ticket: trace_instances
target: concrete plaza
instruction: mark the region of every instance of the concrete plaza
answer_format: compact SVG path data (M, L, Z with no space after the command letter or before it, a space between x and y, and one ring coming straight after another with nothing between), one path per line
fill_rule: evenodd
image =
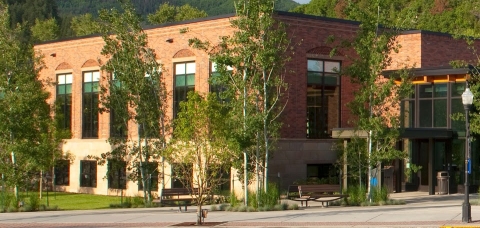
M359 207L349 207L331 206L327 208L321 207L321 203L312 202L307 208L303 207L294 211L248 212L232 212L210 211L204 222L217 222L216 227L443 227L480 227L480 206L472 205L472 223L464 225L461 221L462 213L463 194L443 195L429 195L425 192L411 192L407 193L392 193L390 198L404 200L406 204L402 205ZM0 227L134 227L178 227L179 223L194 222L196 218L196 207L190 206L187 212L179 212L177 207L96 210L84 211L64 211L5 213L0 214ZM471 194L470 202L477 202L479 197L475 194ZM210 206L205 206L204 209L210 209ZM298 203L290 200L289 203Z

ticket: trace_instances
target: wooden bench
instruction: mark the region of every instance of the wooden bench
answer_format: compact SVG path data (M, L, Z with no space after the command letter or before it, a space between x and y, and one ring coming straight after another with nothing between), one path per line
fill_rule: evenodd
M341 194L341 190L340 185L324 184L318 185L290 185L288 189L288 199L295 201L300 201L302 206L304 201L307 208L308 206L308 201L315 201L322 202L322 207L328 207L329 202L344 198L349 196L346 194Z
M179 210L182 211L181 206L185 206L185 211L187 211L187 207L193 200L192 194L193 195L198 195L198 189L196 188L193 189L193 192L190 192L190 190L186 188L171 188L167 189L163 189L162 191L162 195L160 199L160 204L167 204L171 202L177 202L179 207ZM183 205L180 204L180 202L183 202Z

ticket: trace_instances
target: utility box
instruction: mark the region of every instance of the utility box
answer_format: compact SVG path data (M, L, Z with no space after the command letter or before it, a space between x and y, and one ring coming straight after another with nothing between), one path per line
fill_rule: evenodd
M447 171L441 171L437 173L437 180L438 190L438 194L448 194L449 192L449 176Z

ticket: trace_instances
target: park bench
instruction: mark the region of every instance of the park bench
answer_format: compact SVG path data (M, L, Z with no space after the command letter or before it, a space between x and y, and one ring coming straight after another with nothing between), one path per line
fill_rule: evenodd
M295 201L300 201L302 206L304 201L307 208L308 206L308 201L315 201L322 202L323 207L329 207L329 202L348 197L348 194L341 194L341 189L340 185L324 184L320 184L316 185L290 185L288 189L288 199Z
M160 199L160 204L171 204L176 202L179 207L179 210L182 211L181 206L185 206L185 211L187 211L187 206L190 205L193 200L192 194L193 195L198 195L198 188L194 188L192 193L190 190L186 188L170 188L168 189L163 189L162 191L162 195Z

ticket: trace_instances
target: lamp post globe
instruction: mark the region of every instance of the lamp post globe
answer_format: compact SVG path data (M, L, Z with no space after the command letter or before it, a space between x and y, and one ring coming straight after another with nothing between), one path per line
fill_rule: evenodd
M468 81L467 81L465 90L462 95L462 103L464 107L465 111L465 119L466 126L465 145L465 182L464 187L465 191L464 196L464 201L462 207L462 222L467 223L471 222L471 206L469 202L469 175L471 171L471 163L470 144L470 140L469 117L469 111L473 103L473 99L474 97L468 86Z

